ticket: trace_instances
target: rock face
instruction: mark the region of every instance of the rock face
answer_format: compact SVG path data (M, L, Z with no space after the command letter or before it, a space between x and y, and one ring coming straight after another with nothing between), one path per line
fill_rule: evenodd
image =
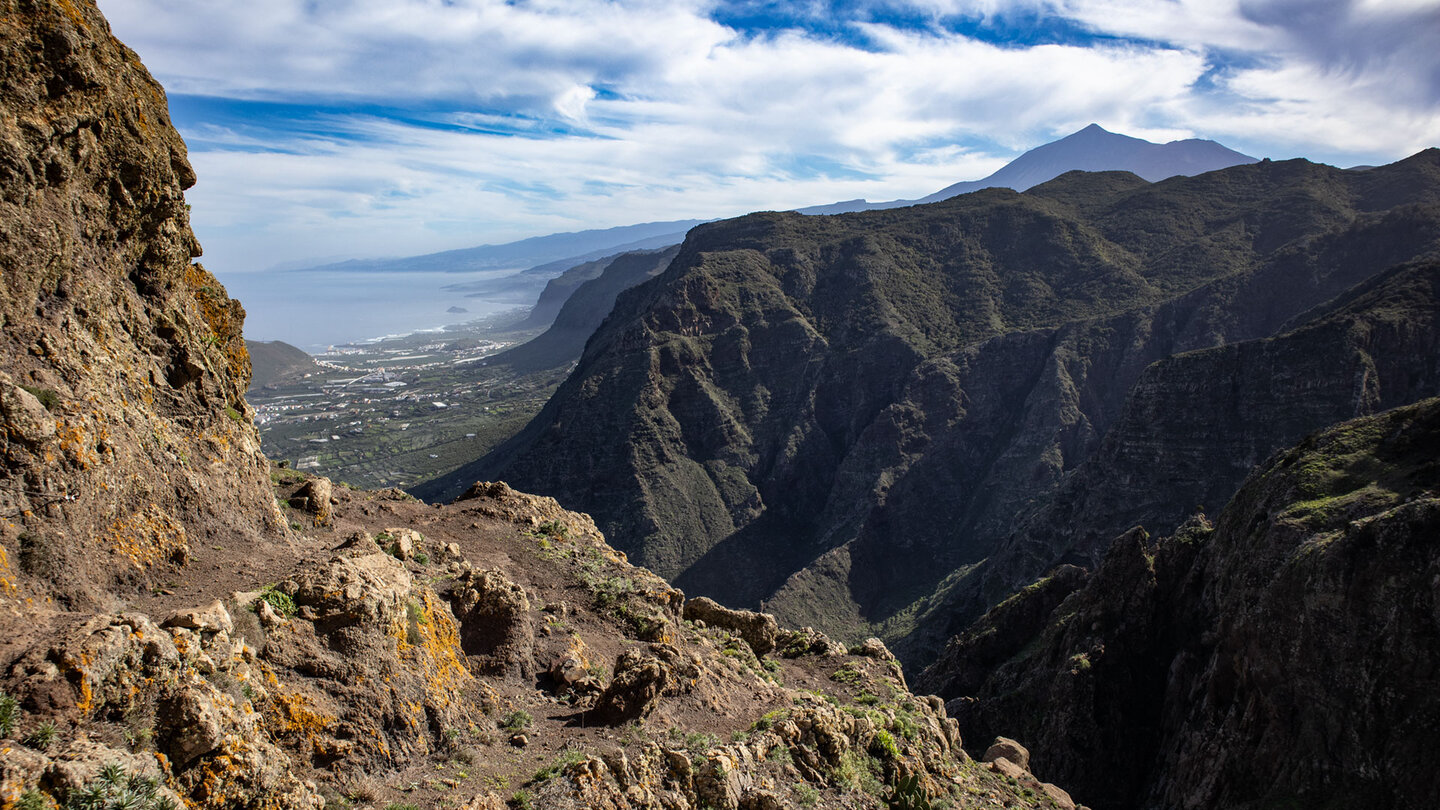
M968 736L1009 727L1027 742L1035 771L1068 787L1078 799L1100 808L1338 806L1397 808L1425 805L1433 789L1428 776L1440 768L1436 668L1440 658L1439 550L1433 540L1440 525L1440 399L1335 426L1276 456L1250 477L1214 523L1194 517L1170 537L1153 542L1140 530L1118 538L1087 582L1057 605L1039 588L1017 595L1049 615L1042 626L1014 621L1021 609L998 607L948 647L943 657L918 679L919 688L939 691ZM1009 635L1017 653L978 672L972 651L985 648L991 635Z
M690 591L732 605L765 606L785 621L855 638L881 630L911 662L924 660L984 610L1058 563L1094 564L1111 537L1140 521L1159 533L1171 530L1198 504L1216 511L1254 464L1312 429L1436 392L1434 375L1419 368L1434 334L1377 318L1352 331L1326 303L1440 246L1440 151L1430 150L1391 166L1353 173L1299 161L1252 164L1151 185L1126 174L1069 174L1021 194L993 189L926 206L823 218L768 213L697 227L664 274L622 295L568 380L523 433L453 479L425 490L427 496L454 495L475 477L496 476L588 512L633 558ZM1124 492L1125 475L1151 489L1136 502L1089 503L1086 464L1108 453L1106 499ZM1201 407L1237 430L1215 448L1205 448ZM1226 346L1203 371L1184 353ZM1239 390L1205 385L1206 375L1238 375ZM1158 413L1172 424L1144 431ZM1081 503L1062 514L1046 504Z
M131 51L115 40L92 2L4 2L0 27L0 315L0 539L9 567L0 576L39 600L51 595L72 606L97 605L112 589L130 590L165 577L191 555L193 541L251 544L280 526L244 393L250 364L241 336L242 310L207 271L190 260L201 252L189 226L183 191L195 182L182 141L170 125L165 95Z

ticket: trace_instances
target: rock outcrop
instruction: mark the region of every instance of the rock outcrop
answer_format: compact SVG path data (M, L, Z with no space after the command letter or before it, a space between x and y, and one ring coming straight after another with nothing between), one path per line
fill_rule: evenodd
M1013 619L1027 609L1008 604L995 609L949 646L941 659L918 679L919 688L939 691L968 736L1008 729L1029 744L1034 771L1065 785L1079 799L1100 808L1317 806L1412 807L1427 804L1440 746L1433 721L1440 709L1434 672L1440 656L1436 585L1440 552L1433 540L1440 522L1440 399L1337 425L1274 457L1254 473L1214 522L1195 516L1170 536L1154 541L1138 529L1117 539L1088 581L1058 604L1040 587L1014 597L1048 616L1043 625ZM1005 661L984 651L992 634L1009 635L1016 652Z

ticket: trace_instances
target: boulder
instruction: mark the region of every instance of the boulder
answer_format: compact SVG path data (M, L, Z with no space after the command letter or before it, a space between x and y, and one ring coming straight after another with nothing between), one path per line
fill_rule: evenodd
M669 668L658 657L632 649L624 652L617 658L611 683L604 689L593 708L586 714L589 718L607 725L619 725L642 718L653 711L670 678Z
M776 650L780 629L775 618L769 614L727 608L706 597L698 597L685 602L683 618L693 621L703 622L708 626L722 628L733 632L744 640L759 657Z
M162 628L182 628L204 633L233 632L234 627L231 615L221 600L217 599L207 606L178 612L162 622Z
M222 714L213 697L200 689L192 687L183 690L173 698L161 702L157 714L163 741L173 762L183 768L196 759L219 748L224 740Z
M531 677L534 672L534 652L535 636L529 601L524 589L499 570L470 571L459 579L452 599L455 616L459 620L461 645L466 655L477 657L478 668L486 674Z
M994 762L1002 757L1028 773L1030 752L1023 745L1012 739L1004 737L996 737L982 757L983 762Z
M327 478L319 477L305 482L290 498L289 503L293 508L300 509L312 515L317 525L329 524L333 516L332 505L334 501L333 483Z

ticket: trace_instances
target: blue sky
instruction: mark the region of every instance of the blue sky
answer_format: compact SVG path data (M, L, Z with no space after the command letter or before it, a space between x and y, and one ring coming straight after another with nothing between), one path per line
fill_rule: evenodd
M1158 141L1208 137L1258 157L1304 157L1340 165L1390 162L1440 141L1440 0L754 0L98 0L114 29L164 85L201 182L188 193L207 266L220 275L348 257L411 255L563 231L809 205L859 197L875 200L923 196L959 180L979 179L1027 149L1097 122L1110 130Z

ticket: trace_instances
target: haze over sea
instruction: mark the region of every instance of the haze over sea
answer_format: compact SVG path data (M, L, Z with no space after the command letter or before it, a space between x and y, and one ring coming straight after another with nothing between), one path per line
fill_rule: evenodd
M228 291L246 306L246 339L261 341L281 340L312 353L322 352L329 346L432 329L474 320L514 307L521 302L499 298L469 298L441 289L449 285L498 278L516 272L508 270L461 273L431 272L371 273L332 270L274 271L234 274L225 279ZM446 312L452 307L464 308L466 313Z

